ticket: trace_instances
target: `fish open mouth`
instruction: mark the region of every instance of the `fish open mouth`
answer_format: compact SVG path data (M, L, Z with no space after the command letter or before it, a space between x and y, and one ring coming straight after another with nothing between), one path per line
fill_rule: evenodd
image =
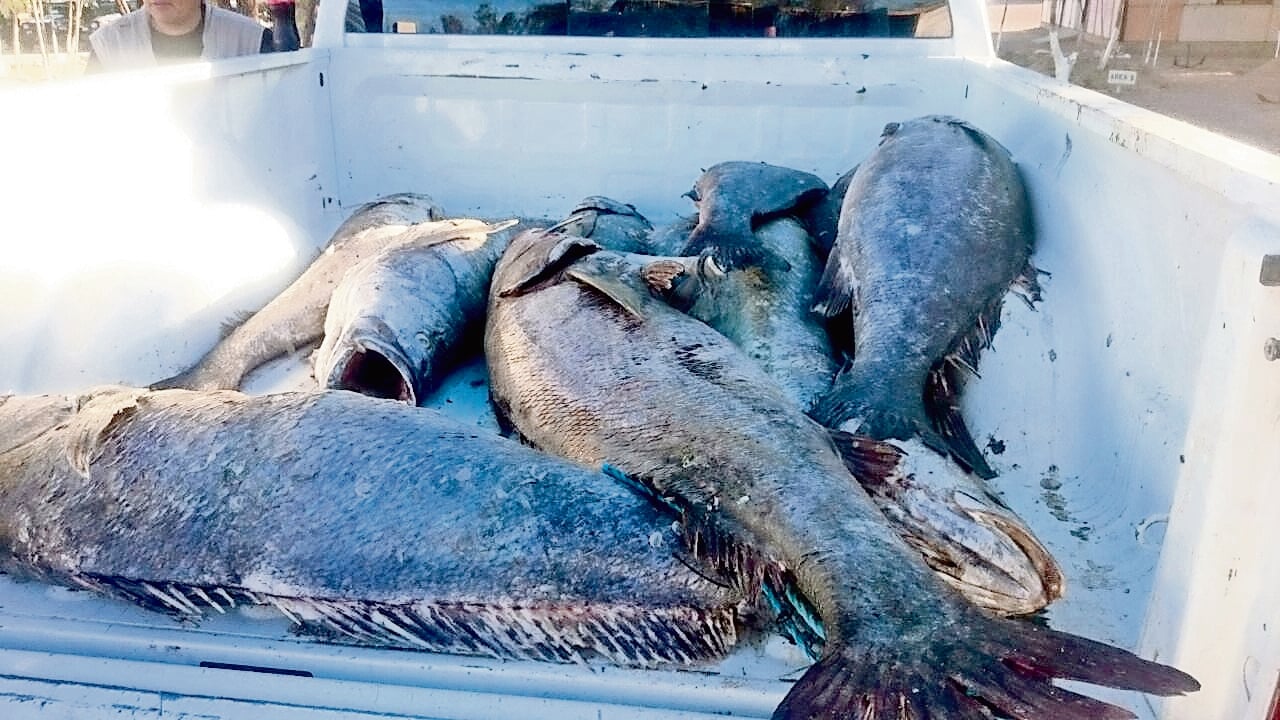
M1059 565L1022 519L983 487L980 481L919 441L887 442L848 436L840 450L852 473L903 539L916 548L939 577L978 605L1001 615L1022 615L1038 611L1062 595L1065 581Z
M397 354L375 346L370 343L352 343L339 357L329 372L325 387L352 391L374 397L401 401L416 406L418 399L406 363L396 360Z

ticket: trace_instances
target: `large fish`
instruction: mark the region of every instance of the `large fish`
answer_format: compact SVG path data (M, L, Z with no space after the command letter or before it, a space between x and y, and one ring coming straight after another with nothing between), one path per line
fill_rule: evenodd
M752 618L739 610L742 596L698 576L678 557L683 541L670 516L610 477L449 420L432 411L337 390L252 397L231 391L203 392L106 387L75 396L0 397L0 565L12 572L114 595L186 617L223 613L243 604L272 605L308 631L351 642L455 653L569 662L600 658L627 665L687 664L719 658L729 651Z
M936 578L917 553L892 531L881 512L851 479L829 433L785 399L763 371L714 330L651 296L632 257L599 250L589 241L531 232L516 237L494 273L485 351L498 406L523 436L539 447L585 463L610 463L680 505L694 531L694 553L720 572L738 576L740 587L773 587L778 595L793 587L811 603L825 637L820 658L797 682L773 716L779 720L820 719L899 720L990 717L990 710L1025 719L1077 720L1132 717L1126 710L1053 686L1052 677L1175 695L1199 687L1191 676L1107 645L980 610ZM880 461L875 444L842 436L868 464Z
M827 263L815 308L830 317L851 309L855 349L852 365L844 370L812 415L820 422L878 438L921 438L985 478L995 476L957 412L949 367L977 368L979 350L989 345L999 322L1003 298L1012 287L1029 298L1038 298L1037 272L1029 261L1033 243L1032 216L1020 176L1006 148L971 124L946 116L928 116L886 126L879 146L858 168L843 199L837 240ZM931 400L933 418L924 398Z
M407 193L387 196L361 206L337 229L322 252L293 283L261 309L233 328L193 366L179 374L152 384L151 388L236 389L248 373L265 362L316 342L322 335L326 309L333 290L351 267L388 246L412 224L442 219L443 213L428 196Z
M801 409L806 409L827 390L838 369L831 343L819 317L812 313L813 293L822 272L822 263L812 246L812 238L799 221L788 216L765 222L752 233L758 248L786 262L764 266L751 265L725 271L710 254L684 259L679 274L668 281L672 289L666 295L677 307L721 332L757 362ZM654 281L653 286L662 287L664 281Z
M711 254L724 269L736 269L748 266L785 267L786 260L770 253L755 241L753 230L766 220L786 214L801 214L826 197L829 188L821 179L810 173L760 162L730 161L717 164L703 172L687 195L697 204L698 220L691 232L682 254Z
M969 471L986 478L994 475L966 429L955 398L957 366L976 367L978 350L989 343L998 322L1002 300L1012 284L1033 297L1038 291L1029 257L1032 245L1030 214L1022 183L1007 150L973 126L953 118L930 116L888 126L880 145L856 170L843 201L838 235L818 291L817 309L832 317L851 309L854 354L810 414L824 425L896 444L898 461L890 476L859 476L890 519L936 565L953 563L958 556L987 554L993 537L1015 544L1038 567L1043 593L1020 603L993 596L994 606L1010 613L1032 612L1062 594L1063 580L1059 566L1027 526Z
M478 337L483 321L488 289L494 265L509 241L514 221L496 225L466 219L424 223L412 227L396 238L394 245L351 268L332 294L324 322L324 338L315 356L315 377L322 387L344 389L419 405L461 357L467 336Z

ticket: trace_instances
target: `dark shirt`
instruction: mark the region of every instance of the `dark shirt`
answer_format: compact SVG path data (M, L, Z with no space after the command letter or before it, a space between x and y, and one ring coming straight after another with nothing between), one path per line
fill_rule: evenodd
M151 39L153 54L158 64L163 65L191 59L198 59L203 51L204 16L202 11L201 19L193 30L182 35L172 36L161 33L151 26ZM272 34L270 28L264 28L259 53L268 53L273 51ZM101 62L97 57L95 51L91 48L85 72L90 73L102 70Z

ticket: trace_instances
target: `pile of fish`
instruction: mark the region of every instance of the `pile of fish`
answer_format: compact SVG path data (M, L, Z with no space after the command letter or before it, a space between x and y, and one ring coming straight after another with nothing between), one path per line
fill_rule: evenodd
M723 657L746 635L781 631L815 658L775 712L775 719L1125 718L1128 711L1054 686L1056 677L1169 696L1199 688L1189 675L1122 650L1013 617L1041 610L1064 591L1060 567L1023 521L984 485L994 473L966 429L957 394L997 329L1003 300L1010 290L1038 302L1031 216L1017 169L1003 146L965 121L932 115L887 126L878 148L831 188L810 173L754 162L726 162L705 170L690 192L697 214L657 229L629 204L589 197L557 223L448 219L426 196L395 195L358 208L315 262L280 296L232 330L191 369L147 388L101 387L76 396L0 397L0 538L7 570L118 596L189 618L249 604L275 606L304 630L357 643L560 662L604 661L645 667L706 662ZM520 443L417 407L482 337L493 410ZM247 374L267 360L316 344L313 391L251 396L236 392Z

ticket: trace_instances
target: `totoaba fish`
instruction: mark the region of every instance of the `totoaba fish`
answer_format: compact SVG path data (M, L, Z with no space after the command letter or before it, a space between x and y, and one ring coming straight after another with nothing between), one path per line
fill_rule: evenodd
M366 259L349 271L333 292L324 322L324 338L315 356L315 377L322 387L350 390L419 405L458 360L466 337L480 335L493 266L510 240L512 221L497 225L464 219L418 224L396 238L395 245Z
M724 269L736 269L748 266L785 267L785 261L760 247L753 238L753 230L766 220L780 215L802 213L826 196L829 188L821 179L810 173L760 162L731 161L719 163L706 170L687 194L698 206L698 221L690 234L681 255L711 254Z
M822 263L811 247L812 238L797 219L782 216L761 225L753 233L756 244L766 252L785 261L785 265L749 266L727 271L719 267L714 258L708 255L683 259L677 275L650 283L658 289L671 286L664 294L676 306L722 333L756 361L799 407L807 410L816 398L827 390L838 368L830 341L819 317L812 313L813 293L822 272Z
M860 433L882 438L921 437L953 455L962 465L985 478L995 476L954 409L954 388L945 381L942 366L977 367L978 352L989 344L998 325L1003 299L1011 287L1031 298L1038 298L1037 272L1029 260L1033 242L1030 208L1017 169L1005 148L969 123L943 116L929 116L887 126L878 148L858 167L843 201L837 242L824 272L816 309L830 316L852 309L856 350L852 365L841 373L830 393L813 413L816 419L834 428L856 423ZM923 398L931 396L940 427L935 431Z
M889 477L858 475L905 537L923 549L933 565L952 565L965 556L989 556L999 545L1011 559L1021 551L1037 569L1038 582L1025 582L1026 593L973 598L988 607L1015 614L1036 611L1062 594L1063 578L1059 567L1028 527L975 477L946 461L948 451L965 469L987 478L994 475L964 426L954 396L953 362L976 367L978 346L987 344L998 323L1002 298L1013 283L1035 294L1035 272L1029 263L1032 240L1029 211L1021 181L1007 151L972 125L951 118L930 116L888 126L880 146L857 168L843 202L837 242L828 260L815 307L829 316L851 309L854 356L810 414L823 425L898 444L896 468Z
M917 553L890 528L883 514L850 478L828 432L788 402L762 371L716 331L651 297L633 257L602 250L584 240L527 231L516 237L495 270L486 335L486 355L498 408L527 440L544 449L586 463L608 462L679 505L693 531L692 553L719 572L736 576L742 588L794 589L809 603L825 638L818 661L798 680L774 714L775 720L906 720L989 717L992 711L1028 720L1076 720L1133 717L1125 710L1054 686L1050 679L1063 678L1166 695L1196 690L1199 684L1186 674L1113 647L1018 620L996 617L976 607L936 578ZM876 443L841 436L865 452L865 463L877 462Z
M333 290L348 270L354 265L391 244L395 238L411 225L443 218L443 211L427 196L407 193L387 196L361 206L338 228L322 252L298 278L265 306L233 328L193 366L179 374L152 384L152 389L179 388L208 390L238 388L246 375L265 362L316 342L321 338L326 309Z
M696 663L720 658L765 615L752 615L741 595L697 575L678 557L683 541L667 513L610 477L450 420L432 411L336 390L251 397L234 391L203 392L105 387L77 396L0 396L0 567L17 574L105 593L192 619L247 605L272 605L306 631L347 642L464 654L563 662L599 659L634 666Z

